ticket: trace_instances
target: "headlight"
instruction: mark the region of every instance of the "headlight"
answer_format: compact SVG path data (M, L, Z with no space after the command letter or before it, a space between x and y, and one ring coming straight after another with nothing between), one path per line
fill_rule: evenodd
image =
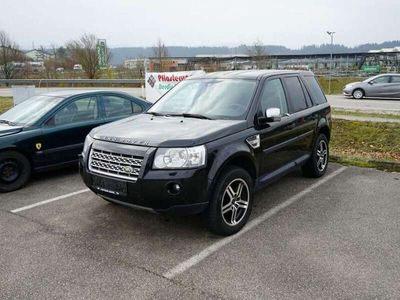
M82 155L84 156L88 154L89 149L94 140L89 134L88 134L85 139Z
M205 165L206 155L206 150L205 146L196 146L198 147L184 148L161 148L157 150L154 161L153 166L154 169L179 169L192 168L199 167Z

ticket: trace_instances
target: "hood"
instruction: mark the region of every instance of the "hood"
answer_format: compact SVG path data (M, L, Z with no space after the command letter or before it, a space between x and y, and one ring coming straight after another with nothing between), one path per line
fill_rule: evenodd
M363 82L351 82L353 83L348 83L346 86L346 87L351 86L362 83Z
M19 132L24 128L21 126L12 126L5 124L0 124L0 137L7 135L14 134Z
M154 116L147 114L143 114L125 120L105 125L94 130L91 134L93 138L101 140L125 144L149 146L154 147L189 147L203 144L208 142L246 129L247 125L247 121L243 120L209 120L192 118L176 117Z

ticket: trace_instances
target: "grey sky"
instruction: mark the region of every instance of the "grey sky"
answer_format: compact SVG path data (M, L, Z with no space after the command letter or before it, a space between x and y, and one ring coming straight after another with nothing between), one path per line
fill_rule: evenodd
M160 36L167 45L185 45L190 46L209 45L216 46L225 45L232 46L244 43L250 44L258 38L266 44L283 45L293 48L298 48L305 44L320 44L329 41L329 36L324 32L328 29L338 32L334 41L351 46L371 42L400 39L400 0L254 0L229 1L207 0L191 1L187 0L57 0L0 0L0 29L4 30L24 48L30 48L34 42L35 46L55 44L60 45L67 41L78 37L84 32L93 33L102 38L106 38L109 46L152 46Z

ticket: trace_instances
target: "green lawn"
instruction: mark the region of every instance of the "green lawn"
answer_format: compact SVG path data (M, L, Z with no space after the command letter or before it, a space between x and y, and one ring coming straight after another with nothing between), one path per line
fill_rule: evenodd
M331 143L331 154L336 161L352 165L371 167L375 167L381 169L392 169L387 167L385 163L378 162L393 162L398 163L398 167L392 170L400 171L400 124L392 123L365 122L341 120L335 119L333 123Z
M354 77L333 77L331 83L331 92L330 94L342 94L342 91L345 85L352 82L355 82L364 80L366 78ZM329 94L329 79L328 77L319 77L317 78L325 94Z
M378 118L393 119L400 119L400 114L394 114L378 113L374 113L359 111L353 111L338 109L333 108L332 111L333 115L347 115L351 116L370 117Z
M12 97L0 97L0 113L2 113L12 107L13 104Z

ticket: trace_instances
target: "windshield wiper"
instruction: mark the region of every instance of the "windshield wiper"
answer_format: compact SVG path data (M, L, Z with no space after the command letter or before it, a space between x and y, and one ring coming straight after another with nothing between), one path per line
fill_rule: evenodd
M0 123L9 125L10 126L18 126L18 124L7 120L0 120Z
M148 112L150 111L146 112L146 114L150 114L156 116L164 116L166 115L161 113L155 112Z
M198 114L186 113L182 113L180 114L169 114L166 116L178 116L176 117L182 116L186 118L193 118L204 119L211 120L213 119L204 115Z

